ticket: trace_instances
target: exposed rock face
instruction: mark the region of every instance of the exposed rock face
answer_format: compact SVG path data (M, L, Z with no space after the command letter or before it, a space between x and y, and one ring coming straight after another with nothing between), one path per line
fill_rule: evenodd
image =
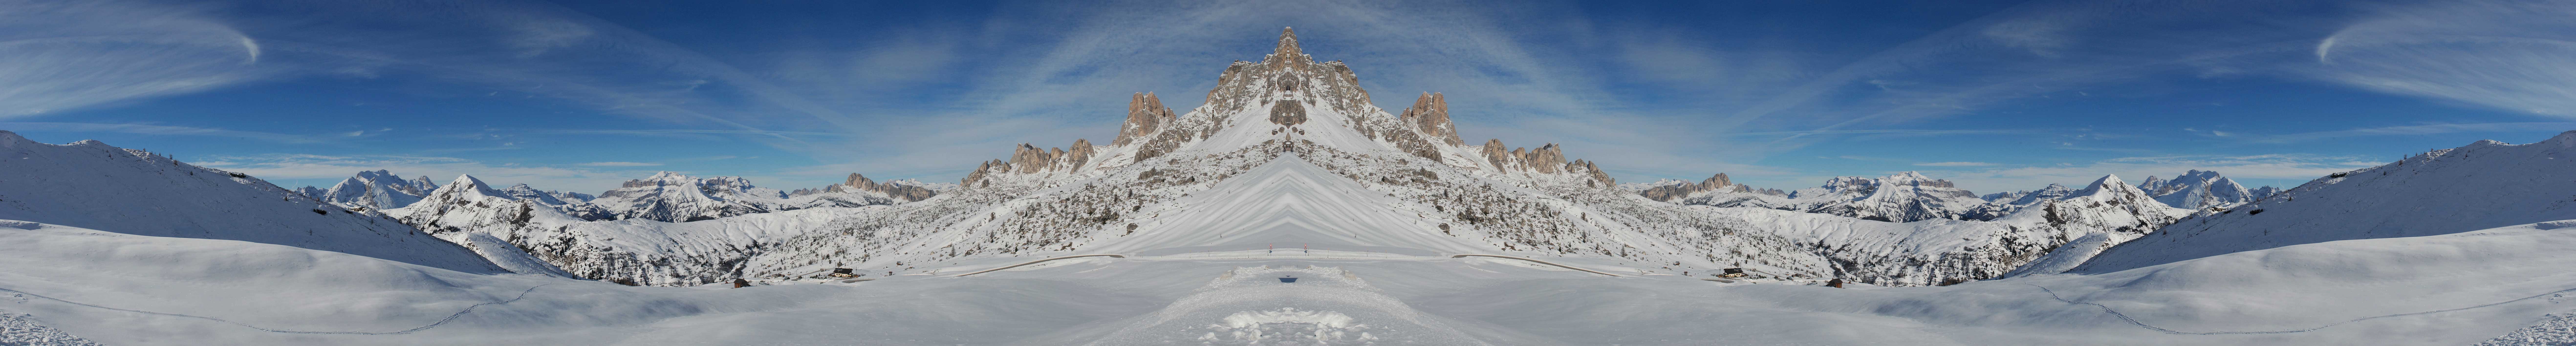
M1501 149L1505 147L1498 139L1492 139L1481 149L1488 161L1506 172L1526 171L1550 174L1557 173L1568 165L1561 149L1554 143L1546 144L1536 149L1516 148L1506 152Z
M1162 126L1177 116L1152 93L1137 93L1132 97L1127 118L1118 136L1111 141L1112 146L1124 146L1148 138L1160 132Z
M1732 191L1738 189L1725 173L1718 173L1698 183L1687 183L1657 186L1643 190L1640 194L1652 200L1670 202L1693 195L1708 192L1725 190Z
M1486 160L1495 167L1508 167L1509 161L1516 157L1509 152L1505 151L1506 145L1497 139L1489 139L1489 141L1480 147L1480 151Z
M1307 121L1307 116L1303 107L1298 102L1275 102L1271 110L1269 119L1272 123L1280 125L1294 125L1301 124Z
M863 191L886 195L893 198L907 202L923 200L935 196L937 192L923 186L900 184L890 182L881 184L865 177L858 173L851 173L843 184L835 185L826 188L827 191L835 192Z
M1277 48L1260 62L1237 62L1220 75L1219 86L1211 91L1208 104L1220 110L1240 110L1257 104L1273 91L1283 91L1315 103L1307 106L1324 107L1343 113L1358 113L1369 107L1368 94L1357 85L1356 77L1348 67L1338 61L1318 63L1302 52L1292 29L1283 29Z
M1401 117L1416 127L1414 129L1424 136L1452 146L1464 145L1463 139L1457 134L1449 116L1444 97L1441 93L1425 93L1411 106L1404 110Z
M972 187L996 174L1035 174L1057 172L1074 172L1082 170L1089 166L1098 149L1085 139L1077 139L1072 145L1072 151L1061 148L1040 149L1031 144L1024 143L1017 146L1009 161L995 160L985 162L959 182L961 187Z

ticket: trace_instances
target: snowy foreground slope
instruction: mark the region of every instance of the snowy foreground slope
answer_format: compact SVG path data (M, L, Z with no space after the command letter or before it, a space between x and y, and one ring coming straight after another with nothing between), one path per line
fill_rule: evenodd
M2575 309L2575 265L2576 221L2520 225L2450 235L2327 242L2232 254L2104 274L2044 276L1930 287L1840 289L1800 284L1729 285L1671 275L1610 277L1498 259L1403 258L1337 259L1324 254L1229 259L1147 258L1069 260L963 277L908 275L851 284L786 284L737 289L640 287L538 276L471 274L337 253L237 241L138 236L43 224L0 221L0 277L0 313L16 318L11 330L53 330L52 340L82 340L111 345L271 344L276 345L439 345L493 343L659 345L740 344L982 345L1341 344L1492 345L1906 344L2267 345L2416 344L2465 345L2512 333L2520 340L2565 340L2569 335L2515 331ZM1623 264L1604 261L1576 264L1616 272ZM987 269L1007 263L984 261L956 266Z
M12 132L0 131L0 219L52 223L143 235L238 240L342 252L467 272L500 271L466 248L441 241L399 222L341 208L249 176L195 166L144 151L117 148L94 140L58 145L34 142Z
M2433 151L2380 166L2330 175L2223 212L2187 219L2149 236L2111 248L2074 271L2089 273L2111 272L2233 252L2338 240L2403 237L2455 233L2507 225L2576 218L2576 159L2576 130L2534 143L2516 145L2487 140L2456 148Z

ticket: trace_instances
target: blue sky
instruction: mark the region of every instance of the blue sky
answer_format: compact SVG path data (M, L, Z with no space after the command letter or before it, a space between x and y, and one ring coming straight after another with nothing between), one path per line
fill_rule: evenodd
M2436 1L1628 2L1116 2L1112 3L682 2L0 1L0 127L49 143L94 139L253 174L287 186L327 185L362 169L447 180L457 175L593 193L658 170L751 177L760 185L789 189L834 183L847 174L946 181L1023 141L1049 147L1113 136L1131 92L1156 92L1175 108L1195 107L1228 61L1259 59L1281 27L1296 26L1308 54L1350 63L1382 108L1401 109L1420 92L1444 92L1463 136L1523 146L1562 142L1569 157L1598 161L1623 181L1698 179L1719 171L1754 186L1795 189L1835 176L1921 171L1983 193L2081 184L2108 173L2134 181L2196 169L2216 170L2250 185L2292 186L2310 178L2485 139L2525 144L2576 127L2576 32L2576 2Z

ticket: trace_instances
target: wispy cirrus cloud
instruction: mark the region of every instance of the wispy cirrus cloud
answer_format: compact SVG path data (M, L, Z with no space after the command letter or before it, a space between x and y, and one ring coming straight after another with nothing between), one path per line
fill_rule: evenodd
M2376 91L2449 100L2485 107L2563 118L2576 118L2576 63L2564 58L2576 54L2576 3L2561 1L2511 1L2465 0L2376 7L2366 16L2313 43L2314 68L2302 70L2317 78Z
M128 1L40 1L0 0L0 62L0 103L0 119L20 118L126 100L204 90L257 79L269 73L253 66L264 53L260 43L198 8Z
M2533 129L2576 129L2576 122L2511 122L2507 123L2457 123L2392 126L2329 131L2305 132L2262 137L2255 141L2266 143L2297 143L2339 138L2370 136L2394 136L2473 132L2503 132L2526 131Z
M35 130L126 133L156 135L210 136L244 138L283 143L321 143L326 141L314 136L298 135L213 128L121 123L79 123L57 122L0 122L0 129L17 130Z

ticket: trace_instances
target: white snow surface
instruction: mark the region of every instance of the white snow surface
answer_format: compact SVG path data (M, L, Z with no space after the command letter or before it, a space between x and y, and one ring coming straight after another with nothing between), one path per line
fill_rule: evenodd
M1485 259L1103 259L961 277L902 276L850 284L777 284L738 289L637 287L540 276L472 274L336 253L237 241L137 236L38 223L0 229L0 300L20 325L51 326L57 339L79 338L112 345L196 345L208 340L274 345L620 344L1117 345L1217 342L1277 344L1578 345L1836 344L1983 345L1998 344L2219 345L2469 344L2510 334L2519 340L2554 340L2547 323L2576 307L2562 294L2576 290L2576 256L2561 247L2576 240L2573 220L2426 237L2339 241L2238 253L2098 275L2049 275L1936 287L1837 289L1798 283L1728 285L1673 275L1612 277ZM1617 266L1613 261L1595 260L1574 265Z
M1426 222L1415 206L1326 171L1290 153L1165 207L1176 211L1162 214L1143 224L1135 235L1120 237L1085 247L1092 252L1146 255L1165 255L1197 252L1259 249L1275 246L1294 248L1309 246L1347 251L1370 251L1417 256L1493 252L1493 247L1446 235L1434 225Z

